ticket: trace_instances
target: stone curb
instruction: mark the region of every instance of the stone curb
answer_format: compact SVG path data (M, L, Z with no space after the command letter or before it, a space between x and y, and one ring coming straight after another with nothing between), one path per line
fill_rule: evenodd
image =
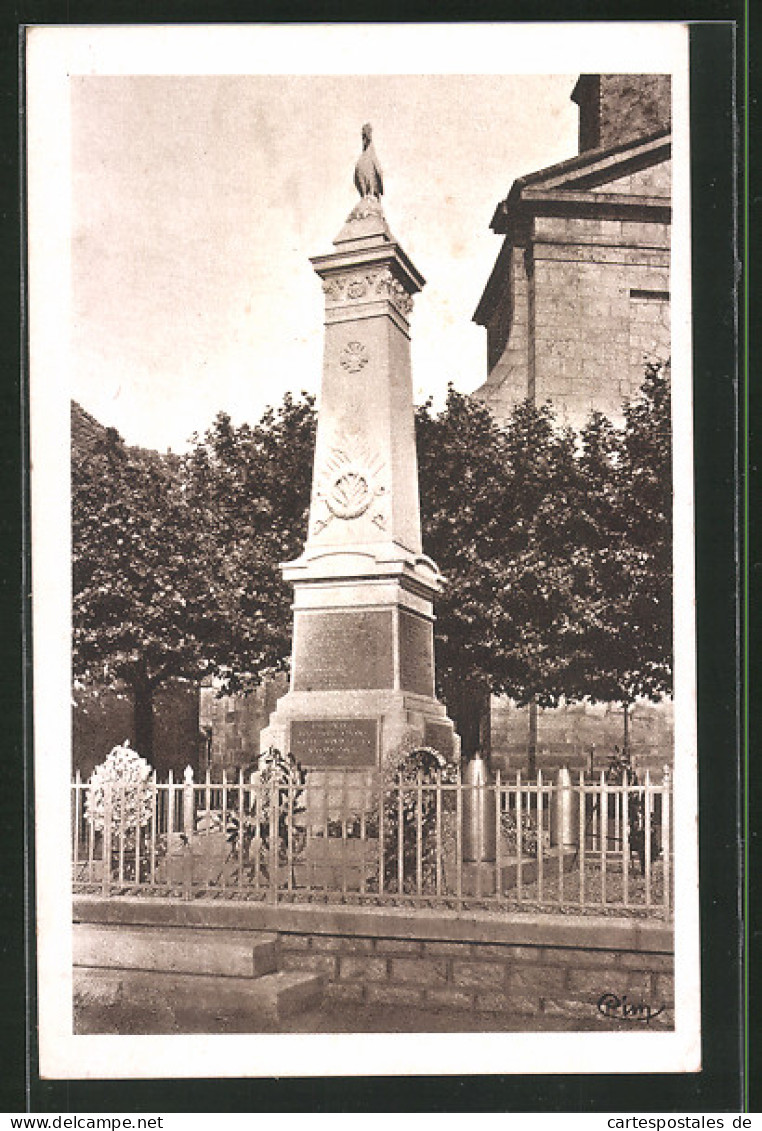
M452 912L422 909L412 913L404 908L364 908L271 905L250 903L191 903L175 900L122 897L118 899L79 895L73 899L74 921L107 924L181 926L316 934L542 946L669 954L674 950L672 925L625 918L512 914L496 916L474 913L467 919Z

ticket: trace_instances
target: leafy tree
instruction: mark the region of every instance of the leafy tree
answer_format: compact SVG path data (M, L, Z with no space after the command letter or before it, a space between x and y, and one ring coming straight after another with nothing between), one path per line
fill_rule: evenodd
M134 705L136 746L150 759L153 752L153 699L157 688L174 678L199 678L207 668L205 646L211 628L207 616L209 586L202 568L204 532L193 523L176 463L150 452L128 448L112 428L85 454L74 452L72 467L73 600L73 662L75 678L96 686L128 686Z
M447 582L436 606L435 648L438 690L446 702L466 750L473 751L481 742L480 725L489 698L496 655L500 648L498 612L495 601L495 575L502 572L502 549L505 533L505 471L507 455L504 437L487 409L450 388L445 411L435 416L428 402L416 412L416 432L424 550L436 561Z
M184 470L187 498L199 527L205 531L206 570L211 580L210 620L214 626L209 652L216 673L222 677L224 690L231 693L256 683L266 674L285 667L290 659L293 591L283 580L280 563L299 556L306 536L316 421L314 398L304 393L298 401L287 394L277 411L269 407L257 425L234 427L228 416L220 413L203 438L198 438L186 460Z
M672 500L670 378L669 364L648 364L640 396L625 405L625 425L617 437L599 421L592 421L582 435L588 482L597 482L600 494L587 499L586 510L588 521L584 546L591 572L584 596L588 615L578 628L579 666L576 695L624 705L624 753L629 754L629 711L637 698L657 699L672 692L673 649L672 640Z
M556 430L549 406L518 405L506 427L501 429L485 407L450 388L444 412L434 417L429 403L417 412L417 429L424 547L441 568L448 582L437 604L436 648L439 688L461 735L465 752L470 753L485 742L484 721L488 716L490 694L508 693L521 704L536 698L544 705L554 705L567 690L563 644L577 604L569 546L574 544L576 518L571 502L576 473L573 434Z
M279 410L268 409L257 426L235 429L223 414L183 461L128 447L112 429L86 453L74 453L72 468L74 673L79 680L98 686L127 686L134 703L136 744L150 759L153 749L153 701L156 690L171 679L198 680L208 674L222 674L228 691L287 662L290 653L291 595L280 574L279 563L299 553L306 524L314 431L314 406L309 396L298 402L287 396Z
M448 584L437 605L437 679L468 754L483 742L490 694L507 694L519 703L547 707L584 698L624 704L626 746L630 705L639 697L657 698L671 691L671 475L669 367L648 367L641 396L625 407L625 428L617 430L601 413L593 413L579 436L557 427L549 405L518 404L505 428L499 428L487 409L450 389L445 411L434 417L429 403L416 414L424 547L444 572Z

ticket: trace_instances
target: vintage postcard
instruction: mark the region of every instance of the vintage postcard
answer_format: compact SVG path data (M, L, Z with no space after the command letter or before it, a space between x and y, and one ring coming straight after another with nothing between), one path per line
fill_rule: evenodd
M54 1078L616 1072L698 1072L700 1063L688 70L687 26L636 24L30 27L26 40L37 931L40 1075Z

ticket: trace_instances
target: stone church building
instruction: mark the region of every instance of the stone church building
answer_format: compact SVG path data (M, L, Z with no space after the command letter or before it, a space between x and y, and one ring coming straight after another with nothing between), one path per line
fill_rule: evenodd
M505 239L473 319L487 329L488 377L475 395L485 402L499 419L505 419L518 400L552 401L560 421L579 427L593 408L620 420L623 399L638 393L646 357L669 355L669 279L671 192L670 84L669 76L581 75L570 97L579 105L579 153L562 163L519 177L494 212L491 229Z
M638 394L647 360L670 357L671 85L669 75L581 75L570 96L579 107L579 153L563 162L519 177L496 207L490 228L504 240L473 319L487 329L488 379L473 393L503 422L520 400L551 401L558 421L579 428L594 408L620 424L623 400ZM529 744L536 745L539 767L552 769L565 760L573 766L604 766L613 747L623 739L620 707L577 705L557 710L517 709L505 700L493 700L490 743L494 761L517 769L525 766ZM672 704L637 704L632 713L632 749L638 763L656 768L672 758Z

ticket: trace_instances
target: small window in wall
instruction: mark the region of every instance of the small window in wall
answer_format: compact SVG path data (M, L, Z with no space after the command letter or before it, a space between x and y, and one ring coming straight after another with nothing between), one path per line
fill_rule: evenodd
M670 299L670 292L665 290L630 289L630 298L637 301L652 302L664 302L669 303Z

